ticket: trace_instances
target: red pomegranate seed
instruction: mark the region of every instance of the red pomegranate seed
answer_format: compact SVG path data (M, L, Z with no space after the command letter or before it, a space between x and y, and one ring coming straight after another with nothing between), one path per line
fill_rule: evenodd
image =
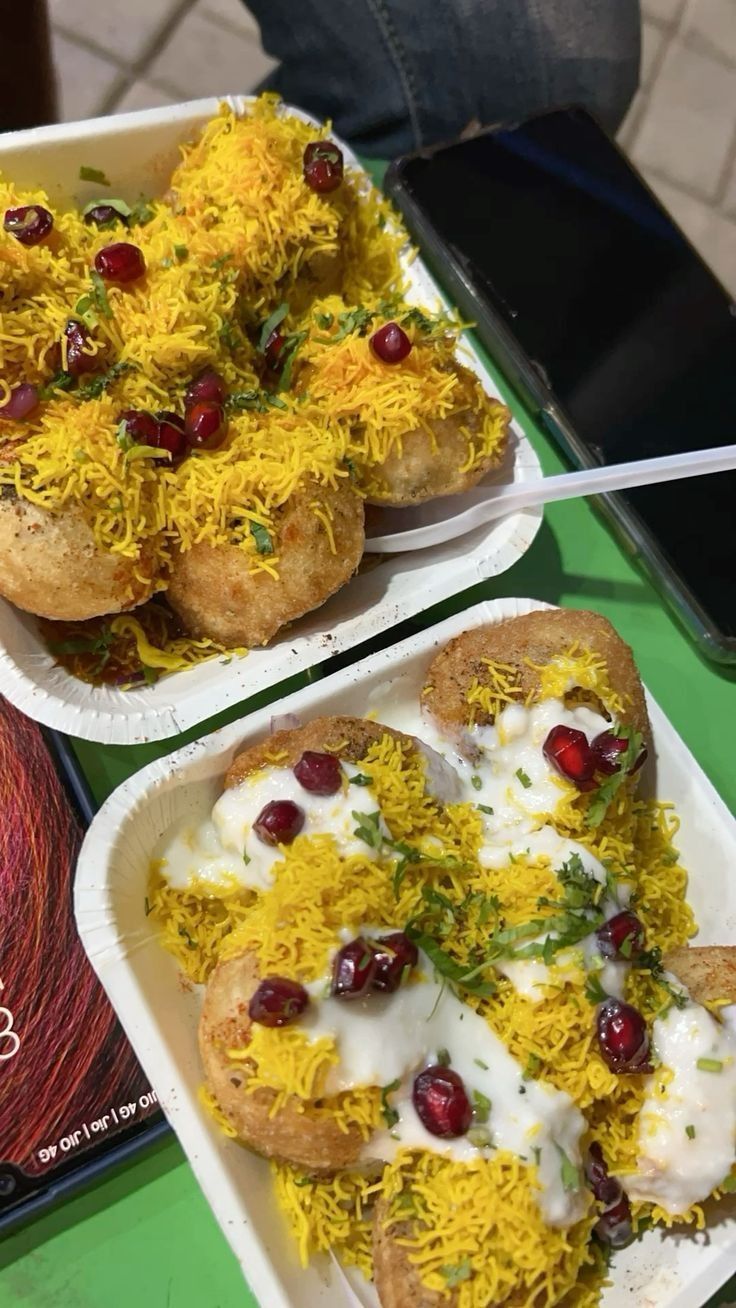
M578 784L588 782L593 779L594 765L593 756L585 734L581 731L562 725L557 725L550 730L543 745L543 752L547 760L566 778Z
M76 377L88 372L96 370L99 361L97 355L90 353L88 348L92 338L85 325L74 319L70 319L63 330L67 342L66 359L66 371Z
M158 447L159 441L159 424L156 418L150 412L130 409L120 413L118 421L125 424L125 433L134 444Z
M277 327L269 335L265 343L263 351L267 365L273 370L277 370L279 366L280 357L284 342L284 335Z
M23 383L11 390L10 396L6 403L0 408L0 418L18 421L27 418L38 408L39 402L38 390L33 384Z
M439 1065L434 1065L424 1069L415 1079L412 1094L413 1104L425 1128L433 1135L445 1138L459 1137L468 1131L472 1122L472 1107L461 1077L452 1068Z
M53 228L53 216L48 210L39 205L31 205L8 209L4 216L4 230L15 237L18 241L26 246L34 246L40 243L46 238Z
M398 988L407 969L417 966L418 952L416 945L402 932L395 932L379 938L374 944L377 962L376 969L372 985L375 990L393 994Z
M145 257L139 247L127 242L117 242L103 248L95 257L94 264L96 271L104 280L122 284L130 283L143 277L146 271Z
M623 1192L617 1203L606 1209L594 1227L594 1232L600 1241L616 1249L624 1247L632 1240L633 1234L630 1203L628 1198Z
M305 820L305 813L297 804L289 800L274 800L266 804L254 822L253 829L262 842L269 845L288 844L292 843L303 827Z
M620 1000L609 998L599 1008L596 1021L597 1035L601 1054L610 1070L621 1073L632 1072L651 1072L652 1068L649 1062L649 1038L645 1021L637 1009Z
M86 225L101 227L106 227L115 222L119 222L127 227L126 217L113 205L101 202L84 211L84 220Z
M184 427L184 419L171 411L160 411L157 416L159 426L158 439L158 447L168 451L175 458L181 456L186 448L186 439Z
M595 933L599 953L607 958L628 960L637 956L641 951L644 941L644 928L637 915L625 909L601 925Z
M219 447L224 441L227 431L227 426L222 408L214 402L204 401L196 405L187 411L185 419L185 431L187 440L190 446L197 448L213 449Z
M620 766L621 757L628 747L628 742L626 738L617 736L611 731L606 731L595 737L591 744L591 750L593 754L595 763L595 770L606 775L612 775L617 772ZM633 774L641 768L647 757L647 749L643 747L634 763L629 767L629 774Z
M342 771L339 761L334 755L312 751L305 751L294 767L293 771L301 786L309 792L324 796L333 795L340 790L342 782Z
M600 1145L594 1141L590 1146L586 1166L586 1174L589 1185L596 1199L607 1207L617 1204L622 1194L622 1188L619 1182L609 1174Z
M362 937L358 937L338 950L334 960L331 992L335 997L347 1000L351 1000L363 997L371 987L376 971L376 956L371 944Z
M227 388L220 374L210 368L199 374L189 385L185 393L184 401L186 410L204 402L211 402L221 406L224 404L227 394Z
M281 1027L293 1023L307 1008L309 1001L308 993L301 984L293 980L277 976L266 977L261 982L251 998L249 1005L249 1015L252 1021L267 1027Z
M410 339L399 325L395 322L391 321L376 331L370 338L370 344L377 357L383 362L389 364L395 364L404 360L410 354L412 347Z
M591 749L594 759L595 770L606 775L612 775L619 769L620 757L625 751L628 743L625 738L616 736L613 731L605 731L594 738L591 744Z
M327 141L320 141L307 144L303 157L303 177L308 186L317 193L329 193L338 188L342 182L344 166L342 152L334 143Z

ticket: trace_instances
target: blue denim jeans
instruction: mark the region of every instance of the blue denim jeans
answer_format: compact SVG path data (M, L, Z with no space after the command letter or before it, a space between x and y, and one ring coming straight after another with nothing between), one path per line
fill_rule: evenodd
M473 121L486 125L524 117L569 103L583 103L610 130L617 129L638 84L640 49L639 0L245 0L260 25L264 48L280 65L263 85L280 93L285 100L334 123L335 130L364 154L388 157L454 138Z

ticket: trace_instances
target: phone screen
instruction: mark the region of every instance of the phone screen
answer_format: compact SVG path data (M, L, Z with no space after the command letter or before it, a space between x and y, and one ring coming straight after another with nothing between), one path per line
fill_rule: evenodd
M149 1127L158 1110L156 1097L145 1078L86 957L76 931L72 907L72 877L84 830L84 816L57 752L60 747L37 725L0 697L0 1221L43 1193Z
M544 380L594 460L606 464L734 443L736 428L736 306L596 123L583 111L572 109L547 115L510 129L491 132L400 164L401 183L484 298L488 299ZM714 626L728 637L736 637L734 506L736 502L736 472L627 491L623 498L638 514Z

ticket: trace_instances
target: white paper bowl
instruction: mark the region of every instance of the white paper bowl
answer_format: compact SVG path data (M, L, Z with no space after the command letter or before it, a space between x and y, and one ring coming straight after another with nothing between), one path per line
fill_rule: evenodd
M354 579L322 607L297 622L270 646L227 661L215 660L134 691L88 686L55 665L38 633L36 621L0 599L0 692L22 711L45 724L84 739L119 744L170 737L290 675L371 638L392 625L481 580L505 572L528 550L540 526L542 509L518 512L433 550L387 558ZM111 193L130 200L162 193L178 156L178 148L218 111L219 100L207 99L176 106L0 136L0 170L20 186L45 187L54 203L83 205L99 193L99 185L79 182L79 165L102 167L112 183ZM514 423L504 479L522 483L542 476L538 459L526 436ZM411 298L427 304L442 297L420 259L404 264L411 283ZM462 358L479 376L489 394L498 395L496 385L466 338L461 347ZM356 168L361 167L352 152L342 145L347 161ZM248 98L226 97L237 110Z
M155 928L144 912L150 855L163 830L185 814L205 816L220 792L223 776L237 751L269 733L271 709L253 715L149 765L114 791L92 824L80 855L75 892L76 921L84 946L253 1291L264 1308L343 1308L350 1300L343 1280L326 1258L303 1272L272 1196L268 1164L221 1134L196 1099L202 1079L196 1036L201 991L182 989L175 961L163 951ZM644 777L659 796L672 800L683 822L676 841L690 876L689 899L700 925L700 943L736 943L736 823L656 703L648 698L655 746ZM604 1308L699 1308L736 1268L736 1207L724 1200L711 1227L703 1234L651 1232L615 1258L613 1286L603 1294ZM362 714L376 693L398 708L419 694L427 665L438 647L462 630L548 606L525 598L487 602L290 696L279 705L279 713L295 713L305 720L320 714ZM359 1303L378 1304L372 1288L358 1285Z

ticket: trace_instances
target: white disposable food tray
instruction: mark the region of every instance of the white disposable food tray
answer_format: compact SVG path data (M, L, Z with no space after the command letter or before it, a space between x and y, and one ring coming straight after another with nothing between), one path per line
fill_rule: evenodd
M86 685L55 664L38 633L36 621L0 599L0 692L34 719L81 738L124 745L174 735L290 675L377 635L388 627L473 584L509 569L529 548L541 523L542 509L530 509L509 516L435 549L381 559L374 567L368 567L322 607L297 622L270 646L224 662L219 659L166 677L157 684L132 691ZM80 165L102 168L111 182L110 194L134 201L141 195L163 194L179 150L218 109L219 100L205 99L181 105L0 136L0 171L21 187L44 187L55 204L83 205L100 193L99 185L78 180ZM524 482L541 477L538 459L525 435L514 423L506 465L495 479ZM408 250L405 262L413 299L428 305L439 298L439 290L419 258L410 263ZM498 395L497 388L467 339L460 348L463 359L478 374L489 394ZM228 97L228 103L241 110L248 98ZM348 163L360 167L353 153L342 145Z
M268 1164L221 1134L197 1101L202 1076L197 1048L197 1023L202 991L182 987L175 961L162 950L156 929L144 912L149 860L160 834L185 814L195 818L206 815L221 791L223 776L236 753L270 732L270 710L263 710L149 765L114 791L90 827L79 861L75 897L76 920L83 943L252 1289L263 1308L344 1308L345 1303L378 1304L372 1287L356 1284L357 1300L338 1270L326 1260L303 1271L272 1196ZM649 699L654 746L642 784L673 802L683 822L676 841L690 876L688 897L700 924L700 943L736 943L736 823L660 709ZM612 1287L603 1293L604 1308L699 1308L736 1268L736 1206L723 1200L705 1234L652 1231L615 1258ZM294 713L305 721L322 714L362 715L379 695L384 719L417 699L429 661L438 648L462 630L548 606L524 598L487 602L294 694L279 704L279 713Z

